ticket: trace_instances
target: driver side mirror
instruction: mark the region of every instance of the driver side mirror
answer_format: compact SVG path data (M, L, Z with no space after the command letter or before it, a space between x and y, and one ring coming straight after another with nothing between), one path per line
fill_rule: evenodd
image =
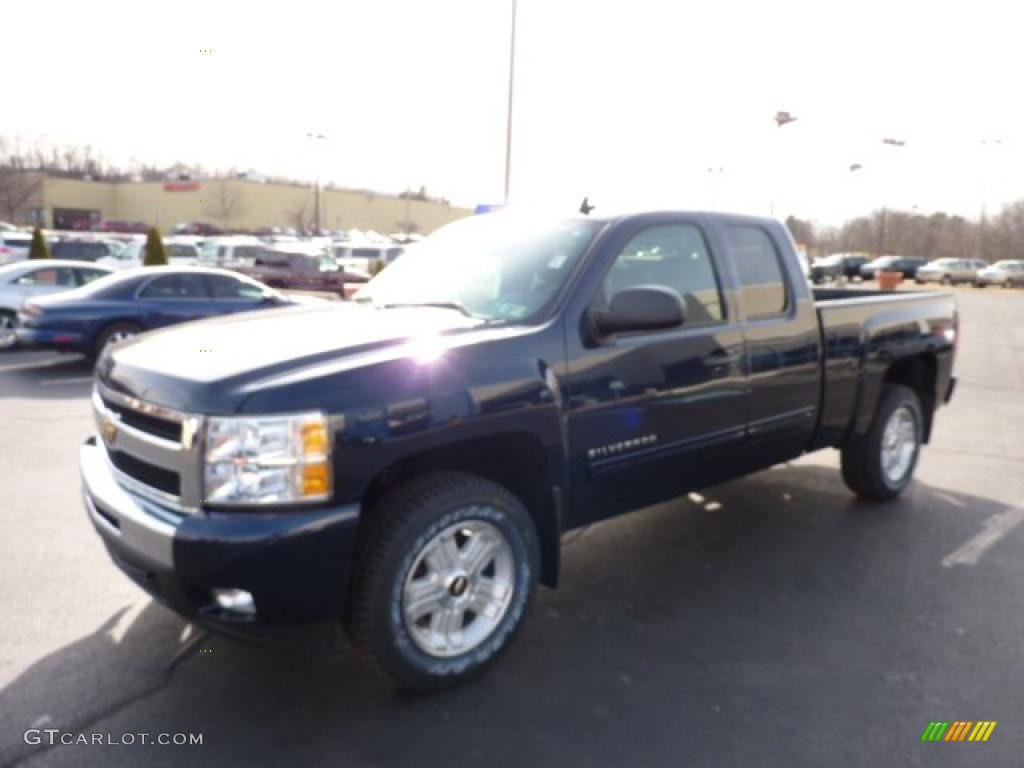
M613 295L607 310L595 310L591 312L591 318L596 329L603 335L611 335L624 332L664 330L678 327L684 325L686 312L682 298L673 290L665 287L651 285L625 289Z

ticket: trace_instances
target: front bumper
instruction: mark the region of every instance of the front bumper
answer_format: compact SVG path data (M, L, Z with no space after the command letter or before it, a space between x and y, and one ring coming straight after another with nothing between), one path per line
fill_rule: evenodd
M356 504L306 510L243 512L201 511L193 515L178 515L126 491L118 481L104 448L93 437L79 449L85 508L116 565L147 592L186 618L237 634L261 635L268 626L336 622L341 617L347 594L355 548L360 506ZM244 589L253 595L256 611L254 617L227 612L216 605L211 590L215 588Z

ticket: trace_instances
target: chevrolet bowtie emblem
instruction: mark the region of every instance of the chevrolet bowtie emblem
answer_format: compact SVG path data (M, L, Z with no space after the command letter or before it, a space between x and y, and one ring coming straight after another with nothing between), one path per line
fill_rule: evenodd
M107 413L100 414L99 425L101 435L105 443L110 444L115 440L118 429L116 418Z

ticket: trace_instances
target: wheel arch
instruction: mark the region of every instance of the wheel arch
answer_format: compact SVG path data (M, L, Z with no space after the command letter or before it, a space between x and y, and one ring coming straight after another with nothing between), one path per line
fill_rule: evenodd
M884 383L901 384L913 390L919 398L924 419L923 430L923 442L927 443L930 438L936 402L936 393L938 365L934 354L922 353L898 360L888 367L883 378Z
M550 466L548 455L540 439L529 432L508 431L460 441L416 452L392 462L371 479L363 495L363 509L372 510L381 496L398 485L416 476L437 471L462 471L488 479L506 488L521 501L528 511L536 528L541 557L540 581L551 588L557 585L560 561L560 544L563 510L563 490ZM364 529L361 524L360 538Z

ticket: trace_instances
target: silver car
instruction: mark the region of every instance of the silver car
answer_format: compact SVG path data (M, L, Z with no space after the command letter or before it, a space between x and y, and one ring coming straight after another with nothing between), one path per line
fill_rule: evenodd
M1000 260L978 272L975 278L975 283L979 288L988 285L1000 285L1006 288L1024 285L1024 260Z
M986 267L987 263L983 260L973 259L942 258L933 261L919 268L915 275L915 281L920 284L934 282L950 285L957 283L974 283L978 271Z
M26 298L74 289L111 273L110 269L85 262L50 259L28 260L0 267L0 350L9 349L16 344L15 329L17 313Z

